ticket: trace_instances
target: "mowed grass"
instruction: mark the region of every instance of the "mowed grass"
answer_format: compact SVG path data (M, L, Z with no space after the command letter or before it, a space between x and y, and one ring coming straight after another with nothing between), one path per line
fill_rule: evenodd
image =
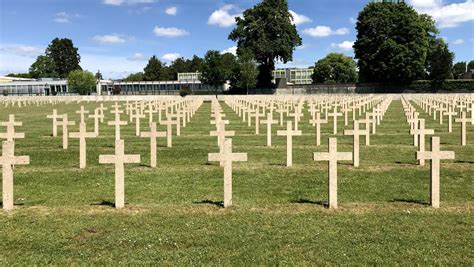
M266 147L266 127L262 125L259 136L255 136L255 126L249 127L225 104L221 104L230 123L226 129L235 131L233 151L248 153L248 162L233 163L233 207L227 210L220 207L223 197L223 170L215 163L207 163L207 154L218 151L216 138L208 136L214 126L210 124L210 103L204 103L179 137L173 136L173 148L166 148L166 138L158 139L158 168L149 168L149 139L135 137L135 123L122 127L126 154L141 154L142 164L126 164L126 207L122 210L114 210L114 166L98 164L98 155L114 153L114 128L105 123L100 126L100 138L87 140L87 169L79 170L78 139L71 139L69 150L62 150L61 130L56 138L51 137L52 123L46 116L54 107L78 123L80 104L68 104L0 108L0 121L6 121L10 113L25 125L16 129L27 137L16 142L16 155L30 155L31 165L14 167L15 210L8 213L0 211L0 265L46 264L67 265L76 263L103 264L144 264L151 263L185 265L209 264L216 265L337 265L341 264L438 265L459 265L470 266L474 263L473 228L474 126L468 125L468 146L460 147L460 125L455 123L453 133L447 133L447 123L440 125L424 113L428 128L433 128L441 138L442 150L456 151L456 159L443 161L441 166L441 207L438 211L429 207L429 162L426 167L416 166L415 151L400 101L393 101L375 135L371 136L371 146L361 146L361 167L353 168L349 162L340 162L338 168L339 210L329 210L324 207L327 200L327 163L312 161L312 152L327 151L328 137L332 137L332 122L323 126L323 146L315 147L313 127L308 123L309 115L306 111L300 126L304 136L294 138L294 167L286 168L286 137L276 137L276 130L286 128L273 125L273 148ZM341 117L339 123L338 146L340 151L351 151L352 139L342 135L343 129L351 129L351 122L346 128ZM92 113L96 103L84 103ZM92 120L88 119L88 131L94 130ZM108 108L106 121L114 119ZM146 131L147 118L142 123L142 131ZM70 131L79 130L77 124Z

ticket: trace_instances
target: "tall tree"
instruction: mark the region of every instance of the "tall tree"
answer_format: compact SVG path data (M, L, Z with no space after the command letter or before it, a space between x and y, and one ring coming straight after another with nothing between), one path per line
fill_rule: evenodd
M202 72L202 68L204 63L203 59L195 55L194 55L190 62L190 67L189 71L192 72Z
M459 76L465 73L466 72L467 64L466 62L458 62L455 64L454 65L452 69L452 72L454 79L459 79Z
M414 9L403 2L398 3L397 2L373 2L368 4L359 14L356 28L357 30L357 40L354 45L355 58L358 59L359 73L360 80L364 82L383 82L402 83L409 82L424 76L425 68L425 62L428 51L429 41L429 36L437 34L433 32L433 25L428 21L426 16L420 16Z
M436 39L431 39L426 61L426 69L429 79L435 82L442 82L447 79L453 78L452 69L453 65L454 53L450 52L447 45L441 37Z
M71 71L76 70L80 70L82 69L79 64L80 62L80 56L78 52L78 48L74 47L72 40L65 38L61 39L55 38L47 48L46 51L46 56L50 58L54 63L55 71L60 78L66 78Z
M474 60L471 60L468 64L467 69L468 67L468 71L473 70L474 70Z
M272 80L272 72L275 68L275 59L284 63L293 60L293 52L296 47L302 45L302 40L297 31L296 27L292 22L292 16L289 12L287 0L264 0L252 8L246 10L243 15L243 18L236 18L237 26L229 35L229 39L237 42L239 55L241 49L248 49L254 54L255 58L259 64L258 87L265 88L269 88L273 87Z
M202 75L201 79L202 83L207 84L213 87L217 94L217 87L224 85L229 78L230 74L227 70L230 66L224 66L224 62L223 57L219 51L213 50L209 50L206 54L204 58L204 63L202 69Z
M181 57L173 61L169 67L170 71L171 78L176 81L178 77L178 73L181 73L190 72L190 65L191 61L189 60L185 60L185 59Z
M30 66L29 71L31 77L36 78L58 78L59 76L55 69L56 69L54 61L49 57L47 56L42 55L38 56L35 62Z
M166 66L154 55L149 59L148 63L144 69L144 77L143 77L145 81L159 81L163 79L164 68L166 68Z
M316 62L314 70L312 77L314 83L352 83L357 82L357 77L356 62L350 57L337 53L331 53L324 58Z
M78 94L83 95L88 95L95 90L96 86L96 80L93 73L88 71L78 70L76 70L69 73L68 78L68 85L71 91Z
M103 80L103 77L101 72L100 71L99 69L95 75L96 80Z
M238 56L237 63L233 69L233 73L231 79L231 88L234 93L240 93L244 92L248 94L248 90L255 87L257 82L258 67L253 55L250 51L246 49L242 49L240 55Z

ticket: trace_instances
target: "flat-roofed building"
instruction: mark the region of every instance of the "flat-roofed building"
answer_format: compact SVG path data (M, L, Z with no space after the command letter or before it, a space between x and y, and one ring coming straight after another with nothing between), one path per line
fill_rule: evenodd
M275 83L277 79L280 79L285 78L288 84L302 85L303 84L312 84L312 75L315 69L311 68L286 68L284 69L277 69L273 71L273 80Z
M18 79L7 82L0 82L0 95L65 95L69 93L68 89L67 80L63 79L47 79L33 80L29 79L25 81L26 80L16 80Z

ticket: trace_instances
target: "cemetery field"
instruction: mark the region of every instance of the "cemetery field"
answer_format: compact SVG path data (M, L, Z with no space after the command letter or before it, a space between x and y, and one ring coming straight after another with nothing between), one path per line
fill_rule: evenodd
M293 137L293 167L286 167L286 137L276 135L276 130L284 130L286 126L273 125L273 147L266 147L266 125L260 126L260 135L256 136L254 122L249 128L226 103L220 103L230 123L225 130L234 130L233 153L248 153L248 162L233 162L233 206L227 210L221 207L223 199L223 170L217 162L208 163L208 153L218 153L217 139L208 135L216 127L210 124L211 104L205 101L178 137L174 134L172 148L166 148L166 138L158 138L157 169L150 168L150 139L135 137L135 122L121 128L127 154L141 154L141 164L125 164L125 209L114 210L114 165L98 163L99 155L114 155L114 127L100 124L100 137L87 140L87 168L79 170L79 141L70 138L68 151L62 149L62 132L59 127L58 137L52 137L52 120L45 117L55 109L61 114L67 113L77 124L70 127L70 132L78 132L80 103L21 107L0 107L0 121L7 121L9 113L24 124L15 131L25 133L26 138L16 140L15 155L30 155L31 164L14 167L14 210L10 212L0 211L0 265L68 265L76 263L105 264L144 264L151 263L185 265L211 264L216 265L338 265L342 264L439 265L472 266L474 262L474 125L467 125L468 146L460 147L460 123L453 123L453 133L448 133L447 122L441 125L412 102L426 120L426 128L435 129L435 135L441 137L441 149L456 152L456 160L443 160L441 164L441 207L435 210L429 206L430 182L429 161L423 168L417 165L413 143L400 100L393 100L375 134L370 136L370 146L365 146L361 136L360 167L354 168L349 160L338 162L338 210L330 210L325 207L328 197L328 163L313 161L313 152L328 152L328 137L338 137L338 151L352 152L352 137L342 135L344 129L352 129L351 123L344 128L344 118L339 118L338 135L332 135L332 119L322 126L322 145L316 147L314 129L308 122L310 118L307 108L299 126L304 135ZM97 103L83 103L84 107L92 113ZM109 102L105 122L113 120ZM142 120L141 131L148 131L147 118ZM93 131L93 119L87 119L87 131ZM157 130L164 131L166 126L159 126ZM427 136L427 151L431 147Z

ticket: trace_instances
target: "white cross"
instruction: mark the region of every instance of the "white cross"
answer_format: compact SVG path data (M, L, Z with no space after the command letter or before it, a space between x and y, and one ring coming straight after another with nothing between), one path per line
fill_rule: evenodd
M224 139L224 149L219 153L208 153L208 161L218 161L223 163L224 169L224 208L228 208L228 207L232 206L232 163L235 161L247 161L247 153L232 153L232 139Z
M281 130L277 131L277 135L280 136L286 136L287 138L287 167L291 167L292 165L292 154L293 140L293 136L301 136L302 134L301 130L296 131L292 129L292 123L291 121L287 121L287 130Z
M68 149L68 138L69 140L68 126L72 126L76 124L75 123L74 121L69 121L68 118L68 114L63 114L62 117L62 121L57 123L59 124L58 125L62 126L63 138L63 148L64 150Z
M311 123L314 127L315 125L316 135L316 145L319 146L320 146L321 142L321 124L324 124L328 122L327 120L323 120L320 118L320 114L318 111L316 114L316 119L310 120L309 123Z
M84 109L84 106L81 106L81 109L78 111L76 111L76 114L80 114L80 119L81 119L80 123L84 123L86 121L84 120L85 116L84 115L89 113L89 111Z
M329 181L328 191L329 199L329 208L337 208L338 204L337 197L337 161L348 161L352 160L352 153L348 152L337 152L337 138L329 138L329 147L327 153L323 152L318 152L314 153L314 161L328 161L329 169L328 181Z
M427 159L431 160L430 176L431 176L431 184L430 188L431 194L431 206L435 208L439 208L440 202L440 161L444 159L454 159L456 154L452 151L440 151L440 137L432 137L431 142L431 147L432 151L417 152L417 160Z
M124 192L125 188L124 181L124 164L131 163L140 163L140 155L125 155L124 149L124 140L115 140L115 155L99 155L99 164L115 164L115 208L123 208L125 204L125 196Z
M4 141L2 144L2 155L0 158L0 165L2 166L3 194L3 210L9 210L13 209L14 202L13 191L13 165L25 165L30 163L30 159L29 156L14 156L14 141Z
M166 125L167 127L167 147L170 148L172 147L172 125L176 125L177 123L177 121L174 121L170 119L172 118L168 115L166 118L168 119L166 120L162 120L161 125Z
M275 120L274 121L272 112L268 112L270 113L267 113L267 118L266 120L262 120L261 122L267 125L267 146L270 147L272 146L272 124L277 124L278 122L278 120Z
M359 156L359 145L360 135L364 135L368 134L368 129L362 130L359 129L359 123L356 119L354 122L353 120L353 130L344 130L344 135L349 135L353 136L353 162L353 166L355 167L359 167L360 163Z
M157 164L157 150L156 148L157 144L157 140L155 140L159 137L167 137L166 132L158 132L156 122L152 122L151 126L150 127L150 132L141 132L141 137L148 138L150 138L150 167L155 168Z
M129 124L126 122L128 121L120 121L120 114L124 112L118 109L118 105L116 103L114 111L111 111L111 113L115 114L115 120L113 121L109 121L108 124L110 126L115 126L115 139L116 141L121 140L120 127L121 126Z
M80 169L84 169L86 166L86 138L93 138L97 137L95 133L96 132L87 132L85 123L80 123L79 126L79 132L71 133L69 135L70 138L75 138L79 139L79 143L80 149L79 148L80 156Z
M461 144L462 146L466 146L467 144L467 140L466 134L467 136L466 126L468 122L472 122L472 120L467 118L466 117L466 112L463 111L461 114L461 118L456 118L455 121L461 123Z
M48 118L53 120L53 127L52 134L53 132L53 137L56 137L57 135L57 124L58 120L56 119L62 118L60 117L62 116L57 114L57 110L55 109L53 109L53 114L51 115L47 115L47 119Z

